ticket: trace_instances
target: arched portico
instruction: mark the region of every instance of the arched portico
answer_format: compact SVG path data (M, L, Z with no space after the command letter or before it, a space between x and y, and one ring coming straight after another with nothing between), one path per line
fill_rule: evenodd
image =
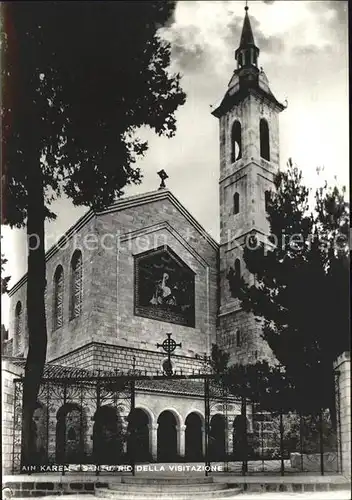
M203 425L202 416L197 412L192 412L187 415L185 422L185 456L186 460L191 461L198 461L202 459L203 453Z
M84 434L85 422L83 410L78 404L66 403L57 411L56 438L56 459L58 463L79 463L83 461L84 451Z
M107 405L99 407L94 416L93 437L93 454L95 458L99 463L108 464L118 463L121 458L123 451L123 426L121 417L116 408Z
M137 462L145 462L150 461L151 457L150 448L150 420L149 416L143 408L134 408L128 416L128 422L127 433L128 437L127 446L127 455Z
M225 456L226 450L226 436L225 423L226 425L224 414L217 414L213 415L210 421L209 440L209 455L212 460L223 460Z
M160 413L157 423L158 423L157 432L157 458L159 462L166 462L175 461L178 455L183 457L184 453L184 448L182 451L182 438L180 434L184 429L181 423L181 418L178 412L172 409L166 409Z

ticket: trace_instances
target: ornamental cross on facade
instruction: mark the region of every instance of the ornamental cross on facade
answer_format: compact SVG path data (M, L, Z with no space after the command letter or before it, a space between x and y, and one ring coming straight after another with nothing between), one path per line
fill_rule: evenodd
M158 343L156 344L157 348L162 347L167 354L168 356L167 368L166 369L164 368L165 373L168 375L172 375L173 371L172 369L171 358L171 354L176 348L177 347L182 347L182 343L176 343L174 339L171 338L172 333L167 333L167 338L160 344Z

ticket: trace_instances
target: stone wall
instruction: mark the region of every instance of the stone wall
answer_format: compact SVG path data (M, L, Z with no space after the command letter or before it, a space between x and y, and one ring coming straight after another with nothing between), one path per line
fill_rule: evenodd
M167 333L172 333L177 342L183 342L179 354L190 355L210 353L211 344L216 337L217 293L217 270L218 248L215 243L167 189L121 200L102 213L83 216L63 237L63 242L46 253L46 267L47 281L46 304L48 339L47 361L52 360L93 341L119 345L127 347L154 350L156 343L163 341ZM134 315L134 260L140 253L166 245L195 273L195 328ZM26 300L26 275L10 290L11 302L9 337L14 339L14 356L25 355L28 343ZM81 315L71 320L69 315L71 260L75 249L81 250L83 263L83 294ZM55 269L61 264L64 271L64 301L63 326L53 331L53 289ZM15 335L14 312L19 299L22 305L23 335L18 340Z
M100 215L97 219L97 229L101 238L104 234L118 235L117 248L104 248L94 263L94 291L95 297L92 309L92 322L94 326L94 340L100 342L104 339L107 343L143 349L154 350L156 343L160 342L166 337L166 333L171 333L176 342L182 342L182 348L177 350L179 354L190 355L210 353L211 342L215 342L216 330L217 296L217 248L207 242L201 232L191 224L170 198L153 199L141 206L127 207L123 210ZM136 315L134 310L135 274L135 258L147 251L152 251L166 245L195 273L195 327L191 327Z
M338 420L339 444L339 453L341 464L341 472L345 475L351 476L351 371L350 352L345 352L336 360L334 367L337 373L338 381L338 402L339 416Z
M12 470L13 434L14 396L14 380L23 374L23 368L17 366L8 360L2 360L2 470L3 474L10 474Z
M126 372L132 369L135 362L135 368L142 371L146 370L150 373L156 373L157 370L161 374L163 361L167 358L166 354L162 352L143 349L137 349L106 344L97 343L93 343L62 357L53 360L53 363L62 365L95 370L99 369L108 371L117 369ZM204 364L202 360L194 357L181 356L174 354L171 359L174 369L178 371L181 370L185 374L190 374L194 370L199 370L204 371Z
M243 257L243 247L248 242L248 238L253 231L262 238L269 230L265 207L265 191L274 189L273 178L279 166L279 110L273 103L265 102L254 95L248 95L233 106L227 113L220 117L220 258L219 281L220 310L217 342L222 346L228 346L231 354L231 362L253 362L257 359L269 359L274 361L270 347L262 340L260 326L251 315L242 313L238 300L233 298L230 292L227 276L230 268L234 268L235 261L239 259L241 266L241 274L250 284L253 278L245 268ZM231 157L232 127L235 120L241 122L242 157L233 163ZM267 121L269 128L270 152L270 162L260 157L260 121L262 117ZM234 345L233 340L238 328L246 338L242 348ZM233 198L235 193L239 193L239 212L235 214L233 208Z
M95 218L90 218L83 226L78 228L70 237L64 237L64 241L59 249L54 252L52 248L47 254L46 271L47 286L45 302L48 338L47 361L55 357L78 347L91 340L90 316L92 308L91 303L92 285L92 261L96 252L88 241L95 233ZM28 338L26 296L26 276L10 290L10 308L9 337L13 339L14 344L13 351L13 356L26 355L28 348ZM70 265L73 254L78 249L82 252L83 272L82 276L83 288L82 308L81 315L74 319L70 319L69 312L70 290ZM64 276L63 324L59 329L53 330L53 299L54 275L58 265L63 266ZM22 306L22 338L16 338L15 331L15 306L20 299Z

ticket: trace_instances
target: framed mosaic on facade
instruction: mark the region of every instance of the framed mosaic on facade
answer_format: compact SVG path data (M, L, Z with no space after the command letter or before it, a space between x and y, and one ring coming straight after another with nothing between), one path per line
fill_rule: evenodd
M169 247L165 245L154 250L148 251L135 257L135 272L134 311L135 315L187 326L191 327L195 327L195 274Z

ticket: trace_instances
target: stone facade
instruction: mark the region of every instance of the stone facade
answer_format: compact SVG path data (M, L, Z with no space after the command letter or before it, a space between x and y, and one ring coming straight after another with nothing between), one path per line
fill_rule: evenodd
M281 109L276 103L255 94L249 93L243 97L238 99L224 111L214 111L215 116L219 117L220 135L220 258L220 303L218 337L219 345L224 348L232 345L231 338L238 329L247 340L240 347L230 348L231 355L230 362L254 362L258 359L271 359L272 355L270 348L262 341L260 327L251 315L244 314L239 307L239 301L231 296L227 275L237 258L241 264L241 273L247 281L251 282L253 278L245 268L243 260L243 247L248 244L248 238L255 233L261 240L269 231L265 208L265 191L274 189L273 178L279 167L279 130L278 115ZM267 121L269 133L270 162L260 156L260 122L263 118ZM235 121L241 124L241 157L233 162L232 153L233 145L232 130ZM234 76L229 85L228 93L237 87L238 81ZM234 197L237 192L239 196L238 213L234 213ZM264 78L262 72L259 78Z
M217 289L217 245L180 205L170 192L166 190L119 201L105 213L88 215L80 221L64 236L62 244L47 252L47 284L46 303L48 338L48 349L47 360L51 361L92 342L106 343L117 347L125 347L155 351L157 343L163 341L167 332L171 332L173 336L182 346L177 353L187 356L210 354L211 345L216 339ZM161 246L168 246L195 274L195 327L189 327L134 315L134 258L147 250L152 250ZM81 315L73 319L69 319L70 273L70 264L73 253L78 248L83 254L83 291ZM27 326L24 321L21 339L15 336L15 305L21 300L23 310L22 315L26 317L26 282L25 277L11 289L11 320L9 329L10 335L14 340L14 355L25 355L28 342ZM53 330L53 279L56 268L60 263L64 270L64 300L63 327Z
M3 474L8 474L12 472L13 439L14 411L14 380L23 375L23 368L19 367L9 361L2 360L2 426L2 465Z
M337 373L338 381L338 402L337 406L339 411L338 421L339 443L339 456L341 463L341 472L345 475L351 477L351 369L350 352L345 352L336 360L334 367Z
M106 344L95 342L78 349L54 360L53 363L65 366L74 366L78 368L89 369L94 371L98 369L112 371L116 369L125 372L131 370L133 366L144 373L146 371L150 374L163 373L162 364L166 358L166 354L159 351L127 347L118 347L112 344ZM174 354L172 357L173 368L178 372L182 370L183 374L191 374L193 370L197 373L197 371L204 371L204 361L199 357L190 357Z

